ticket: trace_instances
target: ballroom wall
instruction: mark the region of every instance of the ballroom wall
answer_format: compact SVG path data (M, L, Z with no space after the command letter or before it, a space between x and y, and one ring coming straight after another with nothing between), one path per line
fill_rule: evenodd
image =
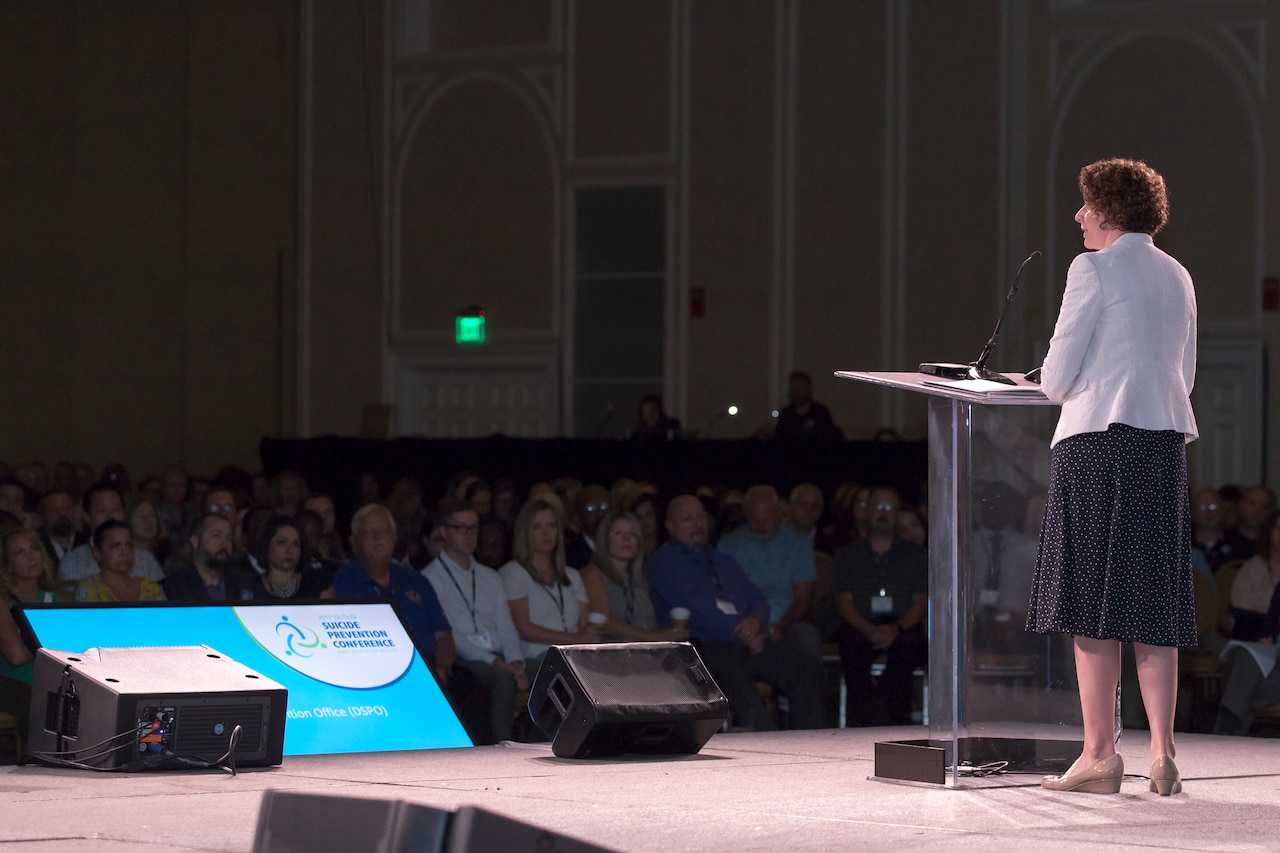
M1146 157L1169 178L1174 214L1159 243L1185 262L1198 282L1205 370L1196 403L1210 435L1193 461L1199 477L1280 480L1277 395L1267 393L1265 352L1277 343L1276 313L1260 311L1264 278L1280 275L1280 241L1276 240L1278 112L1264 97L1280 82L1264 48L1278 13L1258 0L1168 3L1112 0L850 0L676 0L621 4L555 0L394 0L192 3L11 3L0 9L0 44L14 72L0 75L0 101L12 107L0 160L6 183L0 269L16 304L0 347L0 459L121 459L141 472L175 461L202 471L229 461L255 468L260 437L358 433L366 407L390 404L392 432L461 436L498 424L512 434L581 434L587 421L612 434L630 425L636 383L620 375L612 414L581 380L580 337L591 328L576 236L576 206L586 189L638 186L661 188L662 261L644 280L660 282L657 326L640 329L661 357L656 389L687 427L731 438L768 425L791 369L806 369L848 435L866 438L885 425L913 438L925 431L921 402L831 378L834 369L909 369L922 360L971 360L987 338L1020 261L1040 249L1002 331L994 366L1018 370L1035 364L1047 345L1066 267L1077 250L1075 171L1086 161L1115 154ZM453 313L471 303L485 306L491 342L470 350L453 344ZM693 290L706 310L691 317Z
M0 143L0 268L6 301L0 358L0 458L7 462L85 460L98 467L119 460L138 477L176 461L205 472L228 461L254 465L260 435L293 428L294 324L296 11L292 3L264 0L176 3L124 2L0 3L0 101L4 112Z

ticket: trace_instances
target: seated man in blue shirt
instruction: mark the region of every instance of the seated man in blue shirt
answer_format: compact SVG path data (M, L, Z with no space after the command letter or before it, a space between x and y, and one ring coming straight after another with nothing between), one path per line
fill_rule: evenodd
M666 527L671 539L655 551L645 568L659 627L671 626L671 608L684 607L690 611L689 635L714 679L728 699L735 724L761 730L774 730L777 725L762 703L754 682L763 680L787 695L793 709L805 709L793 722L798 726L821 726L821 663L794 659L787 648L769 637L770 609L768 601L751 583L733 557L708 547L708 522L701 502L695 496L685 495L673 499L667 508ZM820 709L815 720L811 709Z
M450 627L431 584L415 570L392 560L396 540L395 523L388 509L380 504L368 504L356 511L351 524L351 546L356 557L337 570L331 587L321 597L358 600L391 599L412 640L431 665L441 684L447 683L455 660L456 649Z
M752 584L765 596L770 608L768 635L771 640L785 649L794 666L810 668L822 673L822 642L817 628L806 619L812 603L815 580L815 565L812 545L798 534L782 525L782 507L776 490L766 485L756 485L747 490L743 500L744 524L721 538L717 548L736 560ZM821 706L805 707L790 701L790 715L795 728L817 728L824 724L824 710Z

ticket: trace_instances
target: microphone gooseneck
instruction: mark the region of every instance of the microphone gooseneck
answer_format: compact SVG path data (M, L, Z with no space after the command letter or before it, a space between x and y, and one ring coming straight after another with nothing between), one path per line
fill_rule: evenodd
M1011 385L1017 384L1001 374L987 369L986 364L993 351L1004 320L1015 294L1018 290L1022 274L1032 260L1041 256L1041 251L1035 250L1020 265L992 335L977 359L969 365L968 378L973 379L983 379Z

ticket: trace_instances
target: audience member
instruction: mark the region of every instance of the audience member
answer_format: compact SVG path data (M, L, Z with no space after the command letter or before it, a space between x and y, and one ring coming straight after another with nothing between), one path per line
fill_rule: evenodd
M898 532L900 538L904 541L927 548L928 542L928 532L921 516L915 508L905 506L900 509L899 517Z
M656 550L644 568L659 627L672 627L672 608L686 608L689 612L689 635L718 686L726 693L736 725L770 731L778 726L760 698L755 682L764 681L787 694L792 710L792 724L799 729L822 725L821 665L813 670L808 660L794 661L786 648L771 639L768 628L771 606L731 556L708 547L708 516L699 498L683 494L669 502L666 515L667 542Z
M338 565L345 563L349 556L343 544L341 534L336 527L336 509L333 499L327 492L311 491L303 502L303 510L315 513L323 522L322 530L315 541L310 542L312 555L326 562Z
M145 500L153 504L157 504L162 497L163 491L159 477L149 476L144 478L139 483L135 495L135 506L139 502Z
M1224 529L1230 533L1234 533L1239 525L1239 519L1238 505L1243 495L1244 489L1239 485L1233 483L1220 485L1218 489L1220 501L1220 508L1221 522ZM1252 542L1252 538L1244 541Z
M203 502L195 506L193 514L197 516L209 513L220 515L233 523L236 519L238 506L234 492L230 488L220 485L214 485L207 491Z
M640 523L630 512L614 510L599 523L597 545L590 563L580 572L593 611L606 616L601 626L606 637L620 641L649 642L685 640L689 634L687 628L659 629L643 572Z
M425 509L420 527L418 557L416 562L411 562L412 566L420 571L440 554L444 547L445 541L445 534L434 509ZM446 498L446 502L454 502Z
M647 560L661 543L661 527L658 520L664 516L659 495L652 493L642 493L635 500L631 510L640 524L642 535L642 557Z
M421 481L416 477L407 475L401 477L395 482L387 499L386 506L394 518L398 535L395 552L397 558L413 565L425 565L419 539L424 526L424 517L426 513L424 491Z
M199 476L188 477L188 490L186 502L188 509L188 517L192 515L203 514L204 510L199 508L204 507L211 485L210 481L207 477Z
M260 561L258 544L262 542L265 529L272 519L278 516L271 506L254 506L244 512L236 529L239 535L242 552L233 556L232 565L259 576L266 574L269 567Z
M825 509L825 502L822 490L814 483L801 483L792 488L788 501L789 513L788 526L808 541L814 551L831 555L838 549L834 538L820 525Z
M191 506L187 516L189 526L193 526L208 514L217 515L227 520L232 526L232 556L237 567L245 568L247 561L242 557L245 551L241 521L244 511L237 510L236 498L229 488L218 485L208 488L201 503ZM177 542L177 547L172 548L164 564L164 572L166 576L193 571L194 566L191 542L192 530L171 532L172 541Z
M838 636L849 699L849 715L854 726L908 723L913 691L912 672L927 661L926 637L922 625L927 610L928 572L925 550L902 541L897 534L897 516L901 500L895 490L880 486L869 493L872 510L868 539L854 541L836 553L833 583L837 611L846 624ZM869 668L883 654L886 666L878 683L873 686Z
M566 507L574 506L578 495L584 485L578 477L571 475L563 475L552 480L552 487Z
M491 483L492 499L492 512L493 516L505 522L509 525L513 523L518 507L516 503L517 490L514 481L508 478L497 478Z
M467 487L464 496L464 501L472 506L478 514L479 518L484 519L492 514L493 500L493 494L488 484L482 480L476 480Z
M0 477L0 511L5 511L19 519L23 526L32 527L34 518L27 508L27 491L22 482L12 475Z
M856 483L847 481L842 483L834 490L830 506L831 522L822 530L832 554L852 541L855 535L854 500L859 487Z
M165 597L161 585L149 577L141 577L131 573L135 565L135 551L132 532L127 523L116 518L109 518L95 528L90 545L92 556L99 570L81 578L76 588L75 599L84 602L118 602L163 601Z
M250 501L252 505L270 505L272 501L271 480L264 472L259 472L252 475L250 483Z
M429 661L440 682L447 685L456 656L456 649L449 624L431 584L413 569L392 559L396 538L395 521L385 505L367 504L356 511L351 522L351 541L354 558L338 570L329 589L321 597L357 600L392 598L399 615L416 646Z
M608 501L612 510L631 510L636 499L639 495L639 483L630 477L620 477L612 483L609 489L609 497Z
M1237 639L1254 640L1273 633L1267 616L1280 578L1280 513L1272 512L1264 522L1255 538L1254 555L1242 565L1231 586L1230 595L1231 614L1234 624L1233 636Z
M446 501L466 501L466 493L472 484L481 481L481 477L469 470L464 469L455 473L447 483L442 499Z
M122 464L117 462L105 466L99 479L102 482L108 483L115 487L126 501L132 496L132 481L126 467Z
M681 430L680 422L666 413L663 408L662 400L659 396L651 394L643 397L638 404L636 423L631 432L631 437L637 439L668 439L675 438Z
M521 642L511 616L503 580L495 570L474 560L480 525L480 516L469 502L447 501L436 510L444 537L444 546L440 554L423 569L422 574L431 584L451 626L457 653L457 665L468 669L490 692L487 742L496 743L512 738L515 693L529 688Z
M331 583L336 570L316 569L312 567L310 556L300 523L293 517L276 515L266 521L256 541L254 552L257 563L265 569L260 578L261 589L267 598L308 600L317 599Z
M15 604L55 602L60 599L60 589L57 583L54 563L44 548L39 534L27 528L13 527L4 533L0 549L0 585L6 597L5 608ZM9 675L1 670L0 675Z
M166 600L184 602L233 601L248 600L256 598L257 578L230 565L232 546L232 524L221 514L206 513L195 520L188 543L191 559L187 566L167 576L162 584Z
M491 516L487 518L481 517L478 541L475 556L480 563L487 566L503 566L511 559L511 534L507 523L496 517Z
M546 499L540 498L527 502L517 516L514 530L513 559L500 569L512 618L522 643L527 672L535 672L550 645L599 642L602 636L599 626L589 624L586 592L578 571L565 563L560 510Z
M1252 554L1252 544L1227 533L1222 518L1222 500L1217 488L1201 488L1195 492L1191 501L1192 543L1193 551L1200 551L1204 556L1211 571L1216 572L1229 562L1246 559Z
M756 485L746 491L743 507L745 525L721 538L718 548L736 561L754 587L764 595L769 604L770 611L764 629L772 643L799 668L807 668L821 677L822 642L817 627L806 619L813 603L815 580L815 562L811 545L796 532L781 526L780 502L778 494L770 485ZM809 722L799 727L819 727L823 718L823 708L801 709L791 702L792 718Z
M1249 542L1256 543L1269 517L1277 508L1275 492L1264 485L1256 484L1244 489L1237 505L1238 520L1232 532L1239 538Z
M575 506L577 511L577 525L590 551L595 551L595 532L604 516L609 514L609 491L598 483L585 485L577 495ZM592 560L589 552L580 565L584 566ZM570 559L570 565L574 565Z
M382 488L376 476L370 472L363 472L359 478L356 499L358 508L371 503L380 503L382 499Z
M76 509L70 492L63 488L53 488L41 497L39 507L42 524L42 544L56 567L67 553L77 547L87 543L89 537L76 529L75 521Z
M789 403L779 414L774 436L779 440L844 440L843 432L835 425L831 412L827 407L813 399L811 376L801 371L794 371L789 378L788 393Z
M868 487L860 487L854 493L851 506L853 523L853 538L866 540L870 533L872 510L872 490Z
M741 499L741 493L730 492L723 502L718 502L713 498L704 496L700 498L708 517L708 544L714 547L718 546L721 537L738 529L745 523L745 516Z
M148 499L143 498L136 501L127 519L134 534L136 548L152 554L158 563L164 564L172 550L169 531L165 529L154 504Z
M22 726L27 722L30 705L30 689L33 673L33 655L22 639L10 608L21 604L39 602L53 602L59 599L52 561L44 549L38 534L27 528L10 525L0 537L0 589L4 594L4 606L0 608L0 711L14 716Z
M83 495L82 505L87 516L90 529L96 532L106 521L111 520L125 524L124 500L121 493L115 486L105 482L100 482L89 487ZM92 541L67 551L59 565L58 573L59 581L70 586L100 572ZM127 550L133 558L131 575L136 578L145 578L154 582L157 590L159 581L163 579L164 573L154 556L145 551L135 551L131 533Z
M1256 622L1257 632L1252 641L1235 644L1225 651L1226 669L1222 684L1218 713L1213 730L1216 734L1247 735L1252 725L1255 708L1280 702L1280 666L1275 665L1275 647L1277 636L1280 632L1280 589L1274 594L1266 616Z
M74 464L68 460L62 460L54 465L52 476L51 487L71 491L74 479Z
M975 651L996 654L1010 654L1025 650L1035 639L1025 631L1026 618L1039 542L1015 528L1023 516L1022 496L1006 482L994 481L979 485L977 516L978 526L973 533L972 579L976 595L972 644Z
M14 475L23 485L29 496L39 497L51 488L51 480L47 469L42 462L33 462L28 464L21 466L14 471Z
M174 536L180 536L188 527L188 518L190 509L185 503L188 484L187 476L177 465L171 465L165 469L161 476L161 497L155 506L164 527Z
M74 496L82 496L87 490L97 479L93 468L85 463L78 463L73 466L71 482L69 489Z
M290 517L295 516L302 507L305 500L308 495L308 485L306 481L297 471L289 469L277 472L271 479L271 504L278 515ZM252 488L252 482L250 478L250 485L244 490L247 494Z
M331 581L332 576L343 563L322 557L317 550L317 543L323 540L324 522L320 515L310 510L303 509L295 519L302 533L304 550L307 555L306 562L301 568L303 572L317 572L323 574Z

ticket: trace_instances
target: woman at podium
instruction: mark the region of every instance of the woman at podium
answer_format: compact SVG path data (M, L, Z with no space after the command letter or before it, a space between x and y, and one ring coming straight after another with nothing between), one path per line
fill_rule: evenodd
M1134 643L1140 688L1151 732L1151 791L1164 795L1181 791L1173 737L1178 647L1195 645L1185 444L1198 436L1190 399L1196 364L1196 301L1191 277L1177 261L1156 247L1152 238L1167 222L1168 204L1163 177L1140 160L1108 159L1083 167L1078 180L1084 203L1075 216L1087 250L1071 262L1060 312L1041 373L1043 392L1062 409L1052 443L1051 475L1027 625L1029 632L1072 634L1084 729L1084 752L1066 773L1041 780L1047 790L1117 793L1125 770L1115 748L1114 723L1121 643Z

